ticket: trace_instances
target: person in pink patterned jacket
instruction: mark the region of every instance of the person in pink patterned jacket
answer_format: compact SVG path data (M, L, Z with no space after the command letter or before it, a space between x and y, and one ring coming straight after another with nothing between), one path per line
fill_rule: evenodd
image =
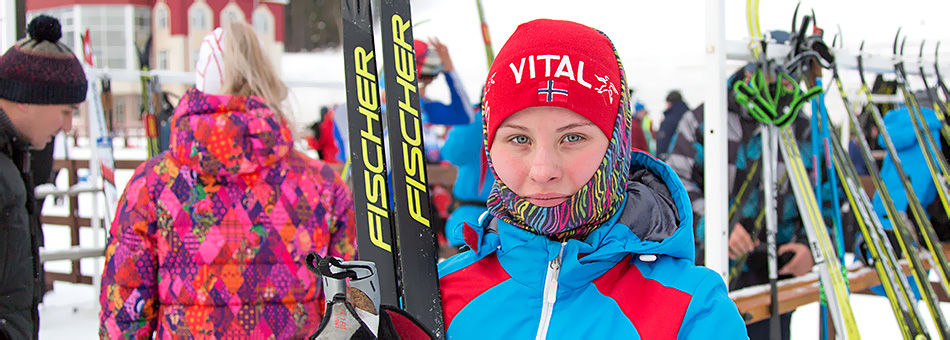
M105 338L229 338L276 339L303 338L318 327L324 308L320 279L305 267L305 257L311 251L348 260L356 259L353 201L347 187L328 165L297 152L280 106L287 93L249 25L233 23L210 34L199 58L198 87L185 92L173 116L170 149L140 165L125 189L110 231L101 289L100 337Z

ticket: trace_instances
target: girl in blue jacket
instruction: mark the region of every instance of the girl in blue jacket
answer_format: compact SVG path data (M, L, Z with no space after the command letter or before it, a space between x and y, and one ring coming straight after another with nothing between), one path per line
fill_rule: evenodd
M626 105L624 72L611 41L601 32L577 23L541 19L522 24L502 48L491 67L485 90L483 109L487 162L497 176L487 202L488 211L477 225L464 225L462 235L470 250L440 263L439 271L447 338L454 339L476 338L537 339L554 338L699 339L747 339L744 324L720 277L710 270L695 266L691 209L685 189L671 168L644 152L631 152L629 139L632 117Z

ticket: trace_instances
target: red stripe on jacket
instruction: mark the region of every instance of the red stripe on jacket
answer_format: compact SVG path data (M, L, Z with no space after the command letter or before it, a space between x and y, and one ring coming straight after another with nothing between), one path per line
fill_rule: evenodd
M500 264L494 252L488 256L464 268L443 277L439 280L442 302L445 329L447 330L457 313L471 301L491 288L509 279L510 275L506 272Z
M675 339L679 330L692 296L676 289L664 286L655 280L645 278L639 270L637 266L630 263L630 254L615 266L598 278L592 281L601 293L615 300L623 312L631 321L637 329L641 339L645 340L666 339Z

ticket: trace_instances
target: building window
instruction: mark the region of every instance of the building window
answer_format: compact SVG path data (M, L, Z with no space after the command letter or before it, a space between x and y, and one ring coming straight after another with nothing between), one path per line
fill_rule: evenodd
M93 54L96 68L125 69L131 64L127 57L126 52L131 43L132 33L128 32L125 23L128 19L125 5L83 5L78 7L70 7L40 12L30 13L32 15L47 14L60 19L62 26L62 37L60 41L81 56L83 52L82 40L74 39L88 30L90 34ZM136 9L135 15L136 21L141 14L147 22L152 20L152 11L143 6Z
M163 30L168 28L168 10L163 7L156 7L156 29Z
M123 99L122 98L118 98L114 102L113 121L122 120L124 121L125 113L125 103Z
M231 3L221 12L221 16L220 20L221 22L221 26L224 27L228 24L233 21L245 21L243 12L235 5Z
M167 70L169 69L168 60L168 52L164 50L158 53L158 69L163 70Z
M208 29L208 23L207 12L203 8L197 7L193 7L189 12L191 28L199 30L204 30Z
M134 31L133 38L135 39L134 43L136 49L142 49L151 33L151 11L146 7L144 7L135 9ZM135 62L136 69L139 63Z
M265 13L261 11L257 11L253 17L253 25L256 31L261 35L269 36L271 31L270 30L270 19Z

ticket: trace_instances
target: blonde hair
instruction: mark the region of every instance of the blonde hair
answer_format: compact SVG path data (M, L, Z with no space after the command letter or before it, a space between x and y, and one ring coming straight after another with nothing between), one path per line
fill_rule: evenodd
M256 96L262 98L265 104L273 110L280 120L289 126L290 122L283 109L283 103L288 95L288 88L280 79L271 60L264 51L257 35L251 26L241 21L232 21L225 29L223 40L223 55L226 60L223 64L223 81L222 92L231 95L248 96Z

